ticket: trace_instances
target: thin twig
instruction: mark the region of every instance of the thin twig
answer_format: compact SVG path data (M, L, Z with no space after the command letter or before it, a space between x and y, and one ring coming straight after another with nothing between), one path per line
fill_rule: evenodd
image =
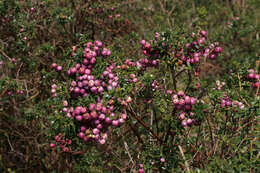
M179 144L178 147L180 151L182 157L184 161L185 165L186 168L188 173L190 173L190 170L189 165L185 157L185 156L182 148Z
M171 73L173 82L174 90L178 89L177 88L176 77L178 75L175 75L175 69L173 68L171 68ZM179 72L178 74L180 74Z
M191 71L188 71L188 83L184 92L186 93L189 88L191 83L192 83L192 78Z
M238 76L239 82L240 92L242 89L241 85L241 81L240 78L241 80L239 73Z
M8 89L9 88L6 88L1 92L0 97L1 97L5 94Z
M35 94L29 98L22 102L22 103L26 103L27 101L31 100L37 96L39 95L39 91L37 91L36 94Z
M206 118L209 128L211 141L212 149L214 147L214 143L212 130L209 118L207 115Z
M4 52L0 49L0 53L5 57L9 59L11 62L11 58Z
M9 139L9 137L10 136L6 135L9 145L11 149L11 151L14 151L14 148L13 148Z
M254 101L256 102L257 96L258 96L259 88L260 86L258 84L257 91L256 92Z
M16 79L18 79L21 68L23 64L22 62L18 70L16 75Z
M153 116L153 110L151 111L150 124L150 129L154 128L153 127L153 118L154 114ZM150 145L152 145L152 134L150 137Z
M130 153L129 150L127 143L124 141L124 144L126 152L128 155L130 159L130 163L131 161L134 166L134 162Z

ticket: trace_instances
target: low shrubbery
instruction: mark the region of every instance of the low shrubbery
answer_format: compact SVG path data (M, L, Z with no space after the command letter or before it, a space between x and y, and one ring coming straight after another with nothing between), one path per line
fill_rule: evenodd
M238 16L224 18L227 22L218 26L212 31L211 25L214 21L200 2L188 3L186 5L198 6L195 21L190 25L187 15L195 13L185 8L182 16L175 15L185 3L180 1L174 6L168 2L96 1L64 1L56 2L47 0L31 2L23 1L0 1L1 36L0 63L0 112L1 120L0 137L1 141L0 160L0 170L7 172L41 171L50 172L166 172L259 172L259 144L258 140L259 130L258 119L260 114L259 83L259 65L257 48L259 36L252 23L243 12ZM224 3L219 1L208 8L215 13L222 13L222 10L214 11L210 8L218 9ZM158 24L147 33L147 28L154 23ZM138 14L145 17L146 21L140 21ZM180 23L184 18L187 25ZM252 0L249 7L255 7ZM230 9L226 9L226 13L231 13ZM142 5L135 7L135 3ZM177 18L174 22L171 17ZM162 15L166 21L161 20ZM247 38L244 33L249 33ZM207 31L200 28L208 28Z

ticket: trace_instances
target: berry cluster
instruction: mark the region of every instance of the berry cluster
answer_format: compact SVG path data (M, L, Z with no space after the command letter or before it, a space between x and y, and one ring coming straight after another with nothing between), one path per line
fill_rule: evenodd
M220 106L222 107L220 108L224 108L227 107L225 108L235 106L241 108L239 109L244 109L244 104L242 102L236 101L237 100L231 101L230 99L226 94L224 97L220 98L221 102Z
M55 64L57 63L52 63L51 67L54 69L56 69L57 72L60 72L62 70L62 66Z
M66 139L62 136L61 132L60 134L56 135L55 140L55 142L50 143L50 147L53 148L57 147L55 146L57 145L65 152L69 152L70 150L68 146L72 144L72 140L68 139Z
M184 47L180 47L175 50L172 45L168 45L163 41L161 45L163 49L167 50L169 49L172 55L182 62L181 64L194 64L199 63L202 58L216 59L219 54L223 51L222 47L219 46L218 43L210 44L208 47L206 44L207 32L203 30L199 32L196 34L194 33L189 37L193 39L192 40L191 42L186 43ZM152 57L152 59L158 58L158 57L163 51L156 49L151 46L152 41L148 42L142 39L141 43L143 52L143 54L147 56ZM161 34L157 33L156 32L155 37L156 43L159 39ZM164 36L163 38L162 36L162 40L165 40Z
M189 125L196 124L196 121L197 120L193 119L194 113L192 112L186 113L188 112L183 112L181 113L180 113L179 117L178 117L181 122L181 124L184 128L185 127Z
M232 106L232 100L231 102L229 98L226 94L223 98L219 98L221 99L221 108L230 107Z
M257 88L260 86L260 74L257 74L252 68L251 70L250 68L249 73L247 77L252 83L252 87Z
M244 107L245 107L243 103L238 101L232 101L232 105L235 106L239 107L240 109L244 109Z
M99 56L103 56L101 57L106 58L111 55L111 51L109 49L105 48L102 49L103 45L103 43L102 42L97 40L93 44L92 42L88 42L85 49L84 50L84 57L82 63L78 63L73 67L68 70L67 73L70 76L76 76L76 80L73 80L69 89L70 91L75 97L80 96L87 96L89 92L90 93L102 95L105 90L111 90L117 87L118 85L118 79L119 79L113 72L114 68L115 70L115 66L113 63L109 66L106 69L103 73L100 78L95 78L94 74L92 76L92 71L96 63L96 58ZM75 52L77 47L73 47L73 51Z
M135 62L132 61L128 59L125 60L123 65L119 66L117 66L118 69L127 70L130 68L128 67L137 67L137 68L142 70L143 72L145 71L147 67L157 67L158 65L159 60L150 60L146 58L142 58L140 59Z
M106 141L108 136L108 128L111 126L117 127L125 122L127 115L119 110L115 108L117 104L126 105L132 101L132 98L127 95L125 99L117 98L105 99L103 98L105 90L106 91L112 90L118 87L119 78L114 71L115 70L122 67L121 66L117 67L112 61L109 66L106 67L99 77L97 77L92 73L95 67L97 58L106 58L111 55L111 51L103 46L102 42L98 40L94 42L87 42L84 51L82 62L77 63L74 67L68 68L67 75L74 79L71 83L69 89L69 90L73 100L80 96L94 96L96 100L96 103L92 103L87 106L83 106L69 107L69 104L67 100L63 100L63 107L62 111L66 114L66 117L71 118L78 122L79 126L79 130L78 135L82 140L86 142L91 141L95 141L103 145ZM76 56L77 52L77 47L73 45L72 50L72 56ZM54 83L52 86L52 92L55 97L56 95L56 89L57 87ZM129 76L135 81L137 80L136 76L132 74ZM129 65L135 65L128 62Z
M53 97L57 97L57 91L56 93L57 85L56 84L52 84L51 88L51 92Z
M173 94L172 97L172 101L174 105L175 105L178 110L182 110L189 111L192 109L192 105L196 104L197 100L196 98L192 97L191 97L187 95L182 91L180 91L176 94Z
M220 52L221 54L222 50L223 52L222 47L218 46L218 43L212 44L210 44L207 48L205 44L206 42L207 32L203 30L197 34L193 33L191 37L193 38L193 41L191 43L187 43L185 44L185 48L182 48L178 51L176 51L175 56L181 60L184 64L194 64L199 63L202 58L216 59Z
M78 63L75 67L71 69L70 75L72 75L71 73L79 73L77 74L81 75L76 77L76 82L74 79L71 83L71 85L69 89L73 94L75 96L87 96L89 92L90 93L102 95L105 90L111 90L117 87L118 87L118 82L119 78L113 73L113 69L115 68L114 64L113 64L106 68L106 69L103 73L99 79L96 79L94 75L91 74L91 69L87 68L85 67L87 66Z
M15 92L19 95L23 95L24 93L24 91L22 90L18 90Z
M217 88L212 88L214 89L221 90L223 86L224 87L225 86L225 82L220 82L218 79L216 82Z
M138 78L134 73L130 73L132 74L129 74L129 82L135 83L138 82Z
M99 102L95 104L90 104L88 108L80 106L76 107L77 108L72 108L67 112L67 116L73 117L76 121L80 122L81 126L80 130L78 134L79 137L86 142L91 141L89 140L94 140L100 143L100 144L104 144L106 141L108 134L107 135L108 129L108 127L111 125L115 127L118 127L119 125L124 123L127 117L127 115L123 113L116 113L114 110L114 102L112 99L108 104L107 106L104 105L100 102Z
M152 57L152 59L151 60L146 58L143 58L136 62L139 63L140 63L144 69L147 67L157 67L159 62L159 59L158 59L160 51L158 50L153 49L151 45L152 41L151 39L149 42L144 40L141 40L140 44L141 44L142 51L145 56Z
M177 110L183 111L179 114L178 118L181 122L182 126L185 127L189 125L195 124L196 125L197 123L195 119L194 118L194 113L190 111L192 111L192 106L196 104L197 100L196 98L186 95L183 91L179 91L177 94L173 94L172 90L167 90L168 92L166 93L171 94L172 94L172 101Z

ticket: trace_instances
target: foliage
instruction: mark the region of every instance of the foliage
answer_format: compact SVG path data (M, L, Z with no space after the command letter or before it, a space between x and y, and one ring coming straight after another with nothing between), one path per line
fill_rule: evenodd
M209 1L146 0L140 1L121 0L115 1L80 0L76 1L63 0L59 1L43 0L28 1L0 0L0 162L0 172L180 172L259 172L259 123L260 107L259 86L260 80L259 43L259 0L241 1L225 1L221 0Z

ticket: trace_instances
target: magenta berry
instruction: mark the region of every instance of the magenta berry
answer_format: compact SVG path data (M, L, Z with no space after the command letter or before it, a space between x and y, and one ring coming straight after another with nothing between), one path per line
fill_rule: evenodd
M52 143L50 143L50 148L55 148L56 144Z
M206 37L207 36L207 32L205 30L201 30L200 33L203 37Z
M219 46L217 47L213 50L217 53L221 53L223 51L222 47Z
M181 125L184 127L188 126L187 125L187 122L186 121L182 121Z

